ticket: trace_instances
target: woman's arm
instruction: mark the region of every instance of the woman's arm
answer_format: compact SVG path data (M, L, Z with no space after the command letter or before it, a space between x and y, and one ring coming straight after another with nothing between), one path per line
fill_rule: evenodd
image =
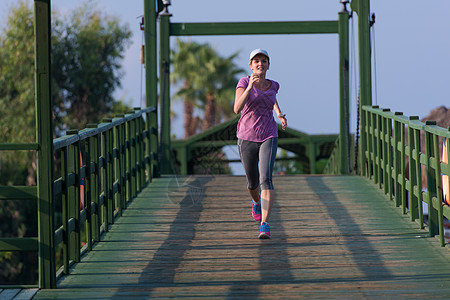
M287 126L287 123L286 114L284 114L282 113L277 101L276 101L274 105L274 109L280 121L281 121L283 130L285 130Z
M249 91L250 91L247 86L247 90L242 87L240 87L236 89L235 99L234 106L234 112L237 114L239 114L244 106L247 100L249 95Z
M252 89L255 82L259 82L259 77L258 75L253 73L249 78L249 82L247 88L240 87L236 89L235 99L234 106L234 113L239 114L243 108L248 99L249 94Z

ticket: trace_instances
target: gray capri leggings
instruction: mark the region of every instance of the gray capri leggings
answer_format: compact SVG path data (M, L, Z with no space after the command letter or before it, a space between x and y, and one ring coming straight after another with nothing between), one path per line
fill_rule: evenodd
M278 144L278 138L274 137L275 138L270 138L263 142L255 142L238 139L238 146L241 159L246 175L247 181L247 189L254 190L261 184L261 190L273 190L274 188L272 182L272 176ZM258 169L258 162L260 162L260 173Z

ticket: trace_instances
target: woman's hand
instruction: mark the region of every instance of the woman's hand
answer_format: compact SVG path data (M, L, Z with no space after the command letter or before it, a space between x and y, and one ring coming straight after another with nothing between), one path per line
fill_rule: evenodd
M281 113L277 115L279 119L280 120L282 125L282 129L285 130L287 126L287 123L286 114L283 114Z
M249 75L249 83L248 88L251 90L253 87L254 83L258 82L260 81L260 77L256 73L252 73L250 77Z

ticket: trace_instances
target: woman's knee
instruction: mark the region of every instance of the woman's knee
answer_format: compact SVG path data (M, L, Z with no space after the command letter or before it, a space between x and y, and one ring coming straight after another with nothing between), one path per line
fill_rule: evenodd
M261 178L261 189L264 190L272 190L274 189L271 177L263 177L265 178Z
M259 182L255 181L257 182L248 182L247 184L247 188L250 190L254 190L258 188L259 186Z

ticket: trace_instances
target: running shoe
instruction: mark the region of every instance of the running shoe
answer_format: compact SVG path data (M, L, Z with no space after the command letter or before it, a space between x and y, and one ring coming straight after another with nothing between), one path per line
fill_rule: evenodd
M260 226L260 230L259 239L270 239L270 228L268 223L264 222L262 222Z
M255 221L260 222L261 222L261 200L257 203L255 203L252 199L252 215Z

